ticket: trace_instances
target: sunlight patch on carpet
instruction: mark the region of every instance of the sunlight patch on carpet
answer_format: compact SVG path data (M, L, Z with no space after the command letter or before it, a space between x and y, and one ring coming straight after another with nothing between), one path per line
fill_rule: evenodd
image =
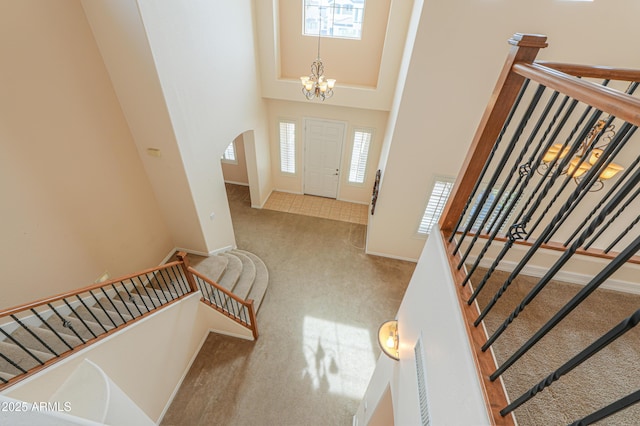
M376 359L369 330L363 328L317 318L305 315L303 329L303 349L306 360L306 367L302 373L303 378L310 381L313 389L352 398L359 400L363 397L371 375L375 369Z

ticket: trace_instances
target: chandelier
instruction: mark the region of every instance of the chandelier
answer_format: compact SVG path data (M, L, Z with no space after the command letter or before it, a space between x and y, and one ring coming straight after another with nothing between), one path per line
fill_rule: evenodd
M320 18L318 34L318 50L316 59L311 66L311 74L308 76L304 76L300 77L302 85L302 92L307 99L310 100L314 98L318 98L323 101L333 96L333 90L336 80L334 79L329 79L324 76L324 66L320 56L320 43L322 23L322 14L320 10Z
M574 158L571 159L567 168L560 173L566 174L572 177L578 183L585 173L589 171L603 153L603 149L609 144L616 132L613 124L608 125L606 120L601 119L596 123L580 146ZM550 167L550 163L553 163L553 167L557 167L558 161L564 158L569 153L570 148L562 144L553 144L546 152L542 159L542 164L537 168L538 173L542 174ZM597 180L589 191L593 192L601 190L604 186L604 181L613 178L616 174L625 168L611 161L600 174ZM598 146L591 149L594 141L599 134L601 134L602 143ZM588 158L584 157L588 154Z

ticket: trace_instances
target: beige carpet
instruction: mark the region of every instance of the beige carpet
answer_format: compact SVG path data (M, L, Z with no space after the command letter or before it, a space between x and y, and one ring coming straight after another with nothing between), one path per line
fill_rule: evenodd
M415 265L412 263L364 255L365 225L266 210L251 209L247 188L229 185L228 191L237 244L241 248L257 254L269 268L270 284L257 318L260 337L255 343L213 334L209 336L164 418L163 425L351 425L353 416L362 398L380 352L376 342L377 328L382 322L395 316Z
M640 389L640 327L636 327L595 356L541 392L514 412L521 426L537 425L542 426L565 425L577 420L618 399ZM503 376L509 397L514 400L544 379L556 369L640 307L640 296L605 290L597 290L506 372ZM583 287L576 285L552 281L514 321L493 346L499 365L505 360L543 325L569 300ZM533 278L522 278L515 281L484 321L491 334L504 320L527 293L538 281ZM601 425L640 425L640 404L601 421ZM509 274L497 271L479 297L479 304L482 309ZM477 271L472 282L478 283L485 271Z

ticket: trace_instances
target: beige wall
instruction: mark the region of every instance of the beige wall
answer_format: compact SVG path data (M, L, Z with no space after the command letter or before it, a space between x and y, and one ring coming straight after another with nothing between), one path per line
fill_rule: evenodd
M604 17L610 13L611 4L607 2L580 2L549 0L537 2L534 8L526 1L436 0L425 2L405 86L392 136L387 164L383 168L383 179L376 214L370 219L368 251L407 259L417 259L426 240L416 236L416 230L426 204L434 175L456 176L508 52L507 40L516 32L541 33L548 35L550 46L541 52L539 59L625 67L640 67L640 56L629 53L635 51L635 42L640 36L640 28L636 21L640 3L634 0L618 0L615 5L628 12L620 15L615 27L609 31L598 31Z
M377 86L390 8L391 0L378 0L366 4L365 17L362 30L362 38L358 40L322 37L320 43L320 53L328 78L337 78L339 84L346 85L368 86L373 88ZM318 37L302 35L303 13L300 0L279 0L279 16L280 78L289 79L297 79L301 76L310 74L310 66L317 56L318 46Z
M272 175L275 190L297 193L303 193L304 155L304 119L313 118L341 121L347 124L343 148L342 163L338 196L339 200L368 204L370 202L373 183L382 145L382 137L385 132L385 125L387 121L388 112L342 107L335 107L327 108L323 104L309 101L295 102L269 100L268 105L271 141ZM364 184L351 184L347 182L349 166L353 147L353 133L355 128L365 128L372 129L374 133L370 147L368 164ZM292 176L280 172L279 135L278 123L280 119L293 120L296 124L296 174Z
M243 135L240 135L234 139L236 159L235 163L224 161L220 161L225 182L249 185L248 177L246 159Z
M26 0L17 2L3 2L0 8L0 55L2 59L0 109L0 196L0 233L2 240L0 267L4 274L0 309L90 284L105 271L116 276L157 265L173 246L171 239L137 152L131 134L81 6L76 0L49 2Z

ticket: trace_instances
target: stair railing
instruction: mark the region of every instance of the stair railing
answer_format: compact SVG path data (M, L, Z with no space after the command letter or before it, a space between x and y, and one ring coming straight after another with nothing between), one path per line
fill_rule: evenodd
M192 288L199 289L202 295L201 301L221 313L242 325L251 330L254 339L258 339L258 334L254 302L252 299L244 300L221 286L211 279L200 273L189 265L189 262L185 252L180 252L176 255L182 263L183 270Z
M180 266L181 262L176 261L140 272L18 306L0 312L0 390L13 384L149 315L159 309L170 305L193 292Z
M245 301L189 266L189 262L185 252L179 252L175 261L139 272L0 311L0 390L16 383L159 310L172 304L190 294L201 291L202 295L201 301L252 331L253 337L258 338L256 318L253 300Z
M515 424L514 411L564 375L622 336L640 322L639 311L625 313L620 322L612 323L610 330L585 348L579 348L574 357L534 383L529 391L510 404L504 390L503 375L591 294L627 263L640 263L636 253L640 247L640 235L635 227L640 220L640 141L632 139L640 122L640 100L633 96L640 80L640 71L568 64L534 62L539 49L546 47L546 36L516 34L510 41L512 47L439 223L449 256L449 261L491 419L494 424ZM503 333L538 295L576 255L597 257L601 268L584 287L523 344L498 366L492 349ZM562 252L545 274L496 329L487 334L483 321L540 249L549 249ZM640 400L640 391L635 391L577 419L575 424L589 424L621 411ZM485 285L508 254L514 257L513 246L521 246L525 253L512 268L508 277L493 296L484 294ZM472 275L483 261L488 270L478 282L472 282ZM612 179L610 169L620 172ZM480 308L479 298L487 300Z

